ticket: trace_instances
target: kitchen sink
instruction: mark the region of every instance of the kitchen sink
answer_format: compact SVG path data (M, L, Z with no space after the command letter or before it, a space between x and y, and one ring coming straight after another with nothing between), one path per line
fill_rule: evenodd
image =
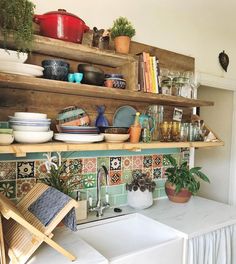
M178 264L182 263L183 239L172 229L152 219L137 213L104 220L97 221L92 223L84 224L78 226L78 236L81 238L106 258L110 263L119 264L144 264L142 263L149 264L166 264L173 263Z

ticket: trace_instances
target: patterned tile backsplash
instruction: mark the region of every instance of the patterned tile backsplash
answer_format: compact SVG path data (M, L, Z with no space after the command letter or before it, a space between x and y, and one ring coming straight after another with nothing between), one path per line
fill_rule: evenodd
M127 200L127 193L125 185L131 181L133 174L138 175L145 172L148 176L156 181L156 188L153 194L154 198L162 197L165 196L164 186L165 180L165 169L170 166L166 158L166 154L147 154L143 155L120 155L96 157L75 157L66 159L66 169L67 173L73 172L76 176L76 179L79 183L78 188L81 192L82 198L86 199L91 195L95 201L96 197L96 177L97 171L103 164L107 167L109 174L109 185L106 189L104 185L102 188L102 194L104 195L107 190L109 192L111 205L118 205L125 204ZM30 160L21 160L4 161L0 160L0 191L9 198L15 200L19 200L39 181L47 177L43 164L46 159ZM172 154L175 158L189 160L189 150L184 150L184 151Z

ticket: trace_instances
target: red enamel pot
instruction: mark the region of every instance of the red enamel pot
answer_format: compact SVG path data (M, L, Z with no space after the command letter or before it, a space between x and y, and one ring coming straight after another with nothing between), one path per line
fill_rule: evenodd
M83 33L89 30L89 28L82 19L81 19L75 15L67 12L66 10L62 9L58 9L58 11L54 11L46 13L42 15L35 15L34 17L34 21L40 25L40 33L41 35L49 37L63 40L72 42L81 43L83 37Z

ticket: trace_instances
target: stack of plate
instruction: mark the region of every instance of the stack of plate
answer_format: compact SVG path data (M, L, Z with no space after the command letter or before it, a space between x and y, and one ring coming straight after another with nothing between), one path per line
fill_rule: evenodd
M13 133L16 141L22 143L41 143L46 142L52 139L53 135L53 131L50 131L50 127L51 121L52 120L48 119L46 114L38 113L20 112L17 112L13 115L15 116L10 116L10 121L9 119L10 126L13 130Z
M17 51L11 50L0 49L0 62L1 60L0 68L0 72L30 76L35 76L33 77L42 76L44 68L40 66L29 64L24 64L28 57L28 53L18 53Z
M99 134L99 129L97 127L83 126L68 126L62 125L60 126L60 130L62 133L77 134L88 134L92 135L93 134Z
M103 140L104 136L99 134L99 130L97 127L83 126L67 126L61 125L60 128L60 130L62 133L55 134L54 138L57 140L66 141L64 142L71 143L87 143L98 142Z

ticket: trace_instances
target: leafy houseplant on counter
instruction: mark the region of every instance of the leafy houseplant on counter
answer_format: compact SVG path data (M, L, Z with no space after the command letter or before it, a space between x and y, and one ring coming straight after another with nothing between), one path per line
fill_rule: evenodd
M153 203L153 198L152 193L155 189L156 183L149 178L146 174L136 175L133 174L133 178L131 183L130 184L126 184L126 189L128 192L128 204L132 207L138 209L144 209L150 207Z
M116 51L121 53L128 54L129 52L129 47L131 39L135 34L136 33L134 28L131 23L132 22L129 22L127 18L123 17L118 17L113 23L113 25L111 29L110 30L111 38L114 39L114 43Z
M17 50L25 52L31 50L33 39L33 21L34 9L35 7L33 3L27 0L0 0L0 33L3 37L3 44L4 48L8 48L7 45L8 40L12 37Z
M165 186L165 190L169 199L174 202L181 203L187 202L191 197L192 195L196 195L200 187L200 182L197 177L201 179L206 182L210 183L209 179L205 174L201 172L201 167L194 167L189 169L187 161L177 163L176 159L171 156L172 155L167 155L166 158L170 163L172 167L166 169L165 174L167 176L167 180Z

